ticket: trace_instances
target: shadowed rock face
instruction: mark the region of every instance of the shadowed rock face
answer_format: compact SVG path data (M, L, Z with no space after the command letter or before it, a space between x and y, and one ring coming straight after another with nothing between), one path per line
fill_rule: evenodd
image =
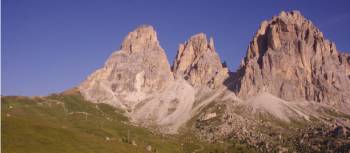
M263 21L259 29L251 42L250 42L246 56L241 65L237 73L236 83L234 89L240 98L245 98L256 95L261 92L265 91L282 98L286 100L296 100L305 99L311 101L323 102L329 104L343 106L343 104L349 105L350 101L350 82L349 71L350 63L349 54L339 53L336 48L335 44L324 38L322 32L310 21L305 19L298 11L294 11L289 13L282 12L277 16L273 17L270 21Z
M203 86L201 85L212 87L212 88L221 84L224 79L228 76L228 69L223 66L214 46L214 42L212 38L210 38L209 43L205 34L200 33L191 37L188 41L183 44L180 44L176 58L173 65L173 71L176 77L184 77L188 82L194 86Z
M144 25L129 33L125 38L121 46L120 50L113 53L106 62L104 67L98 70L88 77L89 78L80 85L80 90L88 100L105 102L110 103L117 103L125 97L127 93L151 93L160 90L165 87L168 82L173 80L173 76L165 53L159 44L156 33L151 26ZM142 101L141 94L137 94Z

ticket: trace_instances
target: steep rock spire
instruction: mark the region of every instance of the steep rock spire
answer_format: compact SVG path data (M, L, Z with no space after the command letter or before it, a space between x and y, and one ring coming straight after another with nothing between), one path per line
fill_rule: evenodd
M188 41L183 44L180 44L176 58L173 65L173 73L178 77L183 77L190 83L194 86L201 86L206 85L204 86L214 87L221 84L224 79L228 74L228 69L223 67L220 58L216 52L214 45L214 41L211 37L209 41L204 33L200 33L191 37Z
M79 88L81 92L88 100L104 102L114 105L121 105L120 102L135 101L141 100L145 98L147 94L142 93L149 93L163 89L169 81L173 80L173 77L168 60L164 51L159 44L156 33L151 25L143 25L127 35L122 44L119 51L114 52L108 59L103 68L99 69L88 77L80 86ZM137 93L129 97L130 93Z
M270 21L263 21L258 31L249 45L247 54L238 71L234 90L240 97L245 98L255 95L261 92L269 92L284 99L289 100L305 99L313 101L324 102L334 105L341 105L345 103L350 104L350 79L348 71L350 64L349 55L344 53L342 54L338 52L334 43L324 38L323 34L319 30L312 22L306 19L296 10L291 12L282 12L277 16L273 17Z

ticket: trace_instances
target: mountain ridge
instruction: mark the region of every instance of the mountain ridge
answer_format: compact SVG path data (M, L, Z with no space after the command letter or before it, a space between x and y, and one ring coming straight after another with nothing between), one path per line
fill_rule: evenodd
M211 95L216 95L213 99L217 99L219 94L228 94L235 99L247 100L266 92L281 99L289 101L316 101L336 108L346 113L350 113L350 89L350 78L347 73L347 67L350 67L349 55L345 53L338 53L334 44L324 38L322 32L310 21L303 17L299 11L283 12L268 21L263 21L248 47L246 56L237 72L231 72L220 59L216 51L213 38L208 39L204 33L199 33L192 36L184 43L179 45L178 51L172 66L168 62L165 52L160 46L156 33L153 27L149 25L140 26L126 36L119 50L111 55L103 68L98 70L78 87L83 96L87 99L97 103L104 102L126 110L129 117L133 118L134 122L144 124L144 126L159 126L165 132L175 133L186 122L201 111L210 101L200 104Z
M2 118L5 124L7 139L19 140L21 145L28 147L33 152L38 152L39 147L32 148L27 146L31 139L43 139L54 143L59 137L60 143L53 145L46 143L33 144L36 146L45 145L49 148L58 144L67 145L63 150L88 150L91 146L94 151L100 148L122 152L129 150L137 152L219 152L324 152L350 152L350 54L338 52L334 43L326 39L318 28L298 11L283 12L269 20L263 21L248 46L245 57L237 71L231 73L216 51L213 37L209 38L203 33L195 34L179 45L176 56L171 66L164 50L161 46L154 28L149 25L141 25L126 35L118 50L109 56L104 65L90 75L78 86L58 94L53 94L46 97L3 97ZM64 142L83 145L76 147ZM16 127L21 134L14 135ZM12 150L8 142L5 149ZM85 145L92 142L98 143L91 145ZM76 134L68 135L75 130ZM123 150L115 150L118 146Z

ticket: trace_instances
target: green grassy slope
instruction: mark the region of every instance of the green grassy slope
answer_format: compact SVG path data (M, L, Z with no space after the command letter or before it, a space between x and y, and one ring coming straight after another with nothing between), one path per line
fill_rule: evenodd
M204 153L225 152L242 152L253 151L243 147L233 147L233 144L210 144L200 141L187 130L182 131L180 135L161 135L140 127L130 125L127 118L123 116L121 111L105 104L95 104L85 101L78 93L54 95L38 98L18 97L2 97L1 108L1 113L2 133L1 137L2 143L1 150L5 153L108 153L141 153L145 152L172 153L185 153L200 152ZM151 151L145 150L148 145L152 147Z

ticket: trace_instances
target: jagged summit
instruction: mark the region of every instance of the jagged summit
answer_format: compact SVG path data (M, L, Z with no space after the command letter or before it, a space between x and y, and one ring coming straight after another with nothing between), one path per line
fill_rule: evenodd
M223 97L218 97L225 95L227 101L247 101L255 107L265 106L270 102L260 103L260 99L279 99L281 110L275 110L271 112L290 112L285 116L301 116L286 110L291 110L287 101L317 101L346 111L350 111L350 82L349 71L350 67L349 54L338 52L334 43L327 40L315 25L304 17L298 11L282 12L268 21L263 21L260 27L250 43L246 55L238 71L229 77L229 71L221 61L216 51L213 38L208 39L204 32L192 36L185 42L179 45L178 51L171 69L165 53L160 45L154 27L147 25L140 26L126 36L119 50L113 53L108 59L104 67L93 73L79 86L79 90L86 99L95 102L107 103L126 110L130 118L137 123L147 126L157 125L165 131L176 132L178 128L189 120L205 106L214 101L221 101ZM224 86L233 86L233 92Z
M98 70L88 77L80 86L80 90L87 99L92 101L103 102L125 107L131 104L126 101L142 100L146 97L146 93L151 93L165 88L167 83L173 80L173 76L165 52L159 44L156 33L152 26L143 25L128 34L125 38L121 46L119 51L114 52L108 59L104 67Z
M213 87L220 84L220 83L227 74L228 70L224 68L220 59L220 58L216 52L214 45L214 41L213 38L207 39L207 37L204 33L200 33L190 37L188 41L184 43L179 45L179 47L176 58L173 65L173 72L175 76L183 77L191 83L192 85L197 86L205 85L208 86Z
M286 100L300 100L305 99L311 101L325 102L329 104L343 106L348 105L350 101L349 97L350 79L348 75L349 60L347 59L348 55L339 53L336 48L335 44L324 38L322 32L310 21L303 17L299 11L293 11L291 12L282 12L268 21L263 21L255 36L249 45L246 56L239 69L235 91L241 98L257 95L258 93L265 92L271 93Z
M101 102L110 104L126 111L131 120L144 126L153 126L157 125L163 132L172 133L176 133L178 128L188 121L200 108L208 104L211 100L206 100L195 103L196 98L205 97L215 98L219 94L213 94L211 89L222 84L223 80L228 76L228 70L222 66L220 59L215 50L213 39L208 40L205 34L201 33L191 37L189 41L180 45L177 58L173 67L173 73L171 70L164 51L159 44L155 30L150 26L141 26L127 35L124 40L119 51L114 52L108 59L104 67L98 70L92 74L79 86L79 90L86 99L97 103ZM201 93L196 92L201 90Z
M120 50L129 52L129 53L141 51L157 49L160 48L159 42L157 38L157 34L153 27L150 25L141 25L133 31L131 32L125 37L123 42L120 48Z
M282 11L278 16L274 16L271 20L264 20L261 24L249 46L245 60L252 59L250 58L258 57L262 54L264 54L267 49L279 49L282 45L279 38L279 34L291 34L295 35L299 33L296 32L304 31L304 37L310 41L311 37L316 36L323 39L323 33L319 31L317 27L313 25L313 23L305 18L299 11L295 11L289 12ZM252 48L254 47L261 47L259 48ZM298 35L293 37L299 37Z

